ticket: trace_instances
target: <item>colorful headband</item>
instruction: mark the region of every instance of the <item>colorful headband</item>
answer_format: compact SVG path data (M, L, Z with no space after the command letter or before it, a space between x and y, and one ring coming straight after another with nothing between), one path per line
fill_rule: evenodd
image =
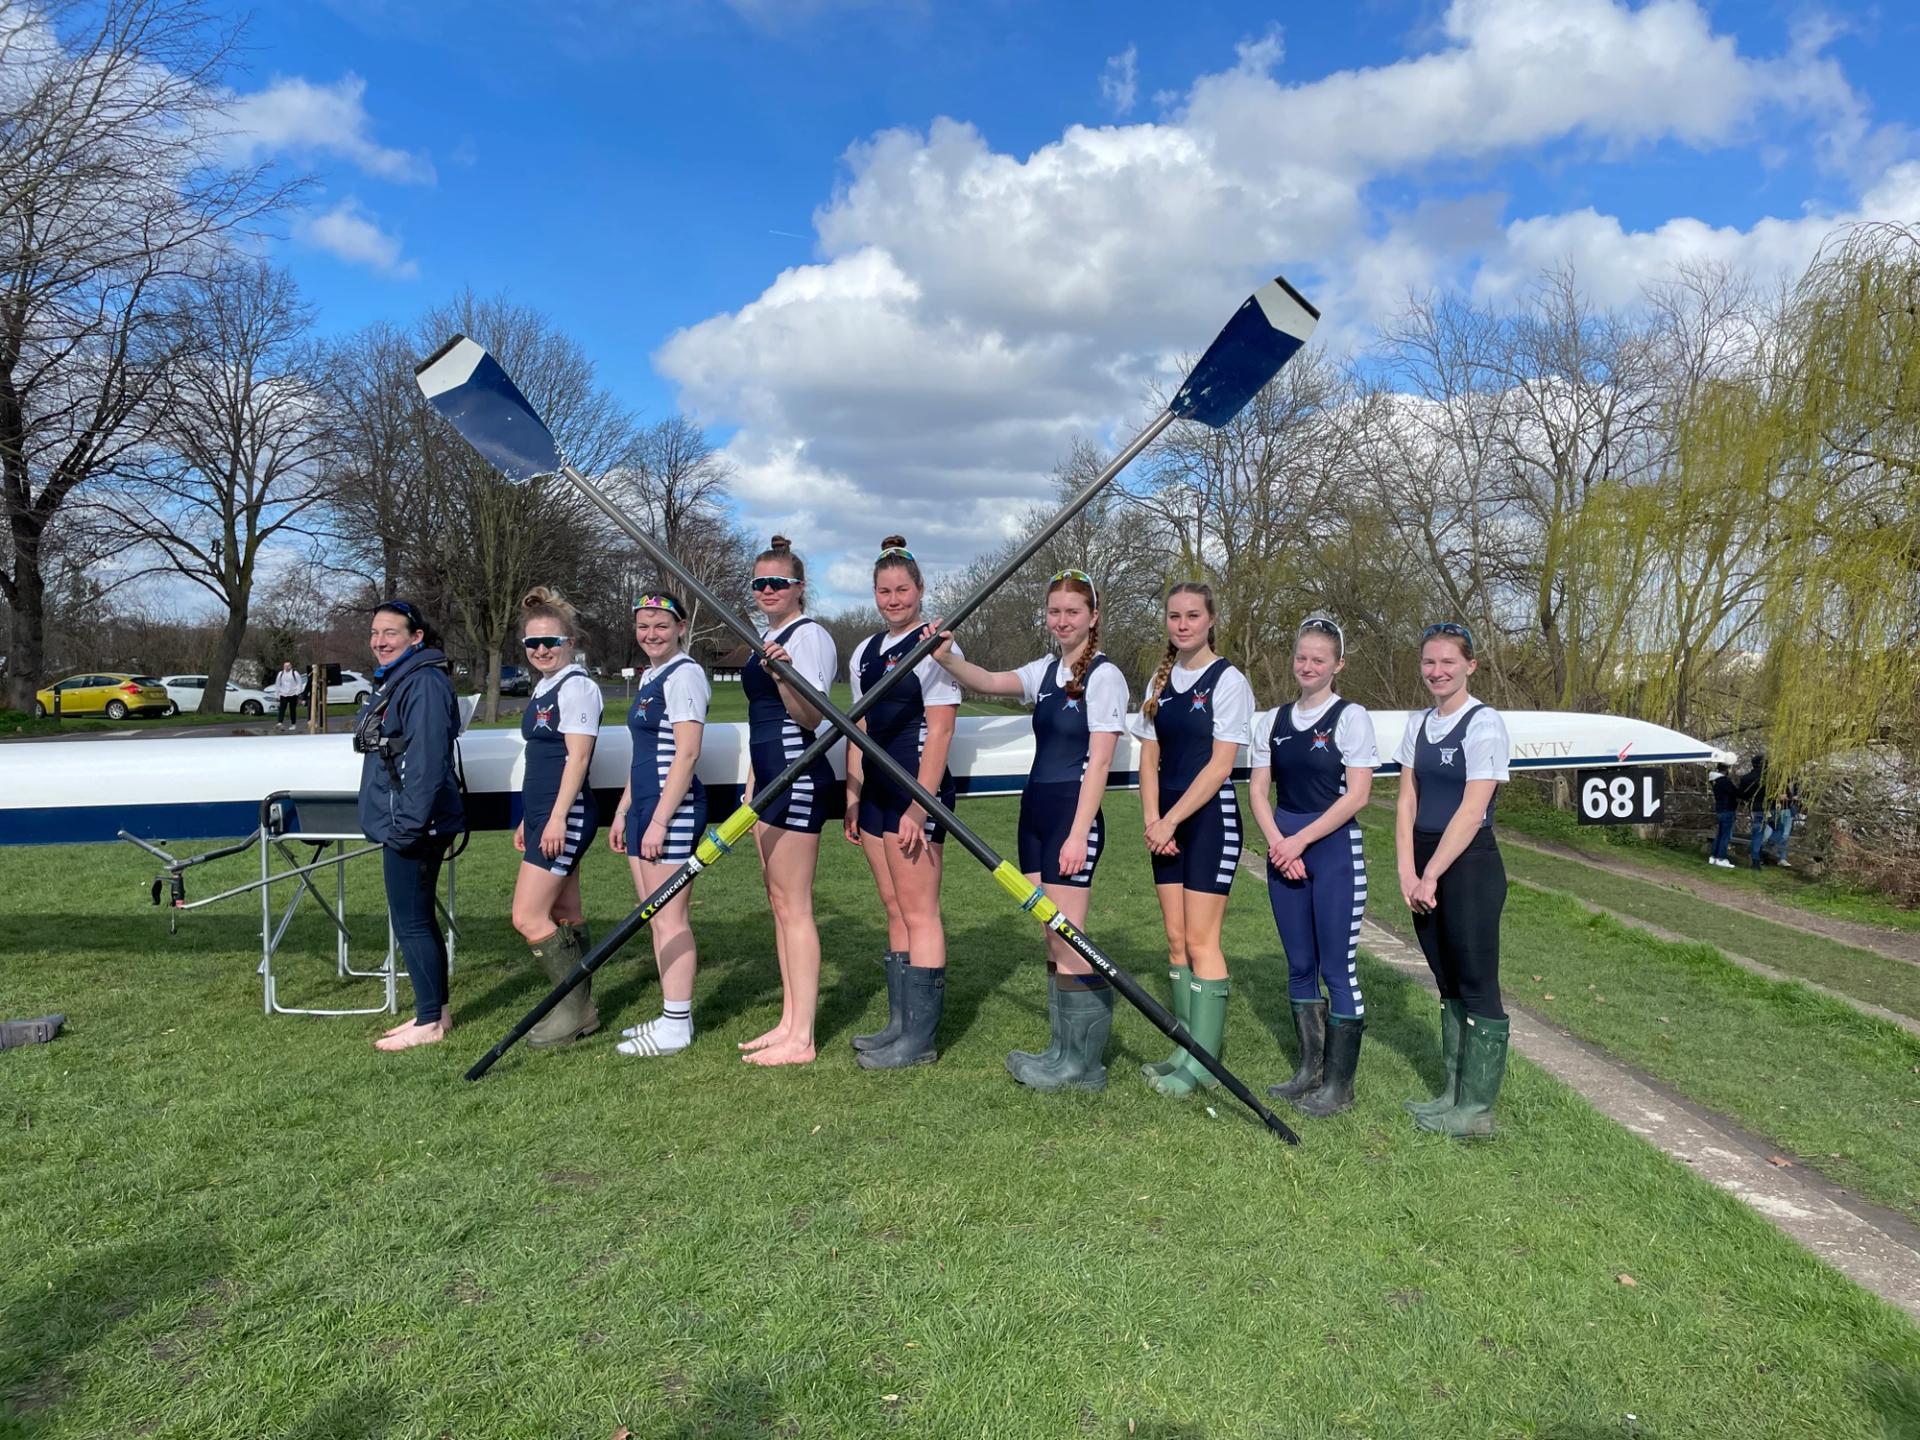
M664 609L678 618L685 619L684 614L678 602L672 596L658 593L645 593L636 598L632 604L635 614L644 609Z

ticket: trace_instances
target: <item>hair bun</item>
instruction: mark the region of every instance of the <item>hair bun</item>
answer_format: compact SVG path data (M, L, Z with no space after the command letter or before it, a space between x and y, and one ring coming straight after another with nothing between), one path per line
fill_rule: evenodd
M521 603L523 609L544 606L552 606L562 602L558 592L546 586L536 586L527 593Z
M906 541L904 535L888 535L881 543L882 550L892 548L906 548Z
M787 537L777 533L771 536L769 543L769 549L782 552L789 552L792 547L792 541Z

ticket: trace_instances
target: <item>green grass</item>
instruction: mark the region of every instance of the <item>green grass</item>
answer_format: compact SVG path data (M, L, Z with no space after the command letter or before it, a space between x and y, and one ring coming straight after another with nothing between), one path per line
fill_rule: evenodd
M1130 1012L1117 1024L1106 1095L1034 1097L1006 1079L1004 1051L1045 1036L1039 935L974 863L949 844L952 983L940 1065L876 1076L853 1067L845 1037L881 1012L880 933L858 855L827 845L818 900L829 960L818 1065L760 1073L732 1053L778 1013L770 931L752 858L729 860L696 887L700 1040L671 1061L621 1061L604 1035L565 1054L514 1053L478 1086L458 1078L539 989L503 918L513 862L504 835L481 835L462 864L456 1043L389 1058L368 1048L378 1021L261 1017L248 904L188 916L174 939L143 900L147 863L128 849L15 851L0 898L7 1011L66 1010L71 1030L53 1045L0 1055L0 1435L225 1437L644 1436L1558 1437L1861 1436L1920 1426L1920 1330L1525 1063L1513 1067L1497 1142L1468 1147L1414 1131L1398 1102L1436 1081L1432 1003L1406 979L1366 963L1370 1026L1358 1108L1282 1147L1227 1101L1177 1104L1149 1094L1134 1071L1165 1044ZM1227 1058L1257 1086L1285 1076L1286 989L1261 886L1242 881L1227 922L1237 981ZM1117 842L1103 867L1091 929L1122 964L1153 977L1163 956L1145 858ZM608 1035L657 1007L651 962L622 957L599 986ZM309 917L289 944L296 999L329 997L321 925ZM603 850L587 866L588 909L602 925L632 903L626 875ZM995 844L1010 845L1015 807L1002 800L964 808ZM1115 796L1107 809L1116 838L1138 830L1136 802ZM349 904L362 931L378 931L367 874Z
M1564 1028L1663 1079L1685 1095L1806 1156L1832 1178L1883 1204L1920 1219L1920 1041L1900 1029L1796 984L1771 981L1735 966L1710 945L1670 943L1583 909L1574 899L1511 888L1502 921L1502 982L1506 993ZM1370 868L1383 882L1370 887L1370 906L1387 923L1410 934L1410 918L1394 881L1390 822L1370 814L1363 822Z
M1574 895L1624 915L1630 915L1686 937L1763 962L1778 969L1909 1016L1920 1017L1920 967L1776 924L1731 907L1703 903L1691 891L1623 876L1510 844L1503 852L1509 874L1514 878Z
M1705 870L1703 848L1679 848L1673 845L1639 840L1629 827L1581 827L1570 813L1549 808L1526 808L1506 805L1504 795L1499 815L1502 826L1541 839L1554 841L1600 857L1628 858L1645 865L1726 887L1731 894L1752 893L1813 913L1885 928L1920 932L1920 912L1894 904L1884 896L1815 878L1800 870L1769 867L1757 872L1746 867L1745 821L1740 824L1732 852L1741 868Z

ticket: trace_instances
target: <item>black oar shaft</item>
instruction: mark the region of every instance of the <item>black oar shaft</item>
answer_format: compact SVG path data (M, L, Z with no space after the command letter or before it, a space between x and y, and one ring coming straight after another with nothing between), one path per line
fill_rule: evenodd
M895 785L954 836L1025 908L1033 911L1120 990L1122 995L1190 1054L1277 1135L1297 1145L1299 1138L1212 1055L1195 1043L1187 1031L1082 934L1063 919L1044 893L967 826L886 749L787 662L764 656L767 669L794 689ZM753 647L762 641L747 621L718 599L690 570L621 511L606 495L569 465L562 471L628 534L649 558ZM895 675L907 670L938 641L930 634L895 667ZM999 577L1002 581L1013 571L1004 565ZM1030 554L1037 544L1022 547Z

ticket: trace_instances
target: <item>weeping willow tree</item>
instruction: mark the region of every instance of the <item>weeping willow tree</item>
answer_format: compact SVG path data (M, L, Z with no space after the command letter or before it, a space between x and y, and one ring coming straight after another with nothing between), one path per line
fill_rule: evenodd
M1796 290L1772 369L1777 380L1749 411L1743 459L1769 490L1764 588L1756 612L1766 656L1759 703L1766 708L1770 755L1785 772L1874 741L1889 741L1910 755L1920 743L1920 372L1920 228L1875 223L1835 235Z

